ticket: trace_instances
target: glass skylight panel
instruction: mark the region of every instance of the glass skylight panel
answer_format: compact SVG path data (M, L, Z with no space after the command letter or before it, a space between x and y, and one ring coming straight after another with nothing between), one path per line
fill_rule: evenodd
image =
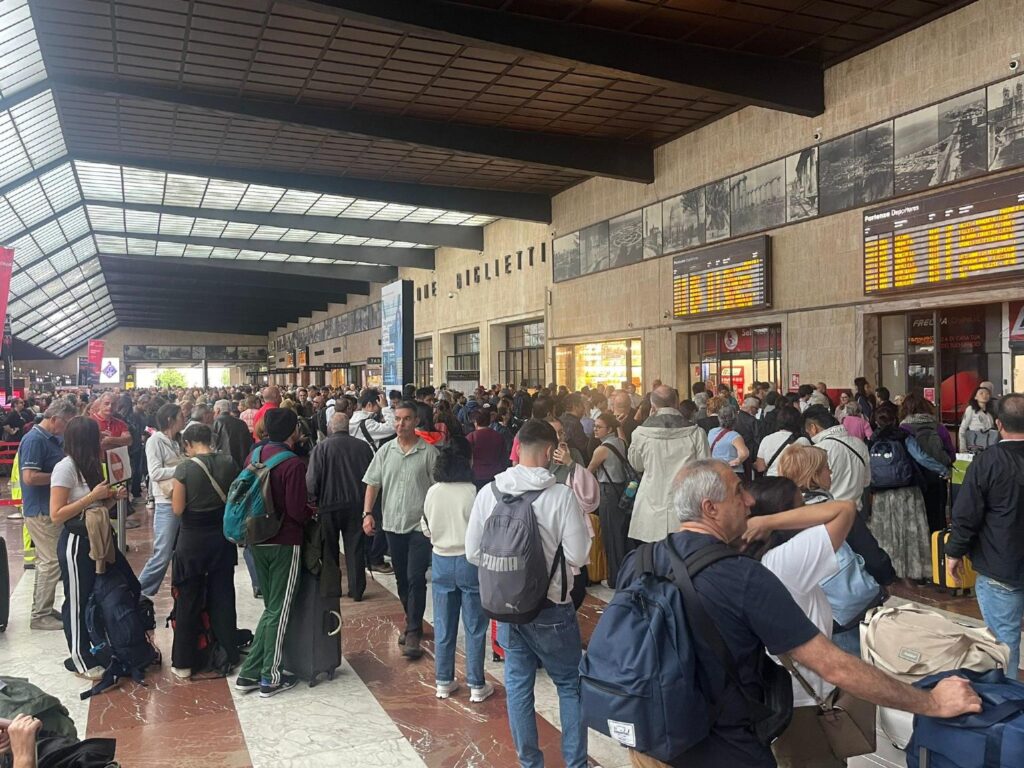
M78 161L74 161L78 177L83 193L87 199L123 201L123 192L121 170L119 166Z
M345 210L344 217L369 219L380 210L385 207L384 203L362 200L357 200Z
M453 212L448 212L434 219L433 223L438 224L457 225L462 224L469 218L470 218L468 214Z
M265 253L263 259L265 261L288 261L288 255L279 253Z
M237 207L241 209L257 211L271 211L283 196L286 190L281 188L256 185L249 186Z
M390 203L386 205L373 215L372 219L379 220L384 220L399 221L417 209L413 206Z
M81 270L86 277L99 273L101 270L101 265L98 259L94 259L87 262L82 265Z
M225 227L222 234L223 237L242 238L248 239L253 237L253 233L258 229L257 225L245 223L229 222Z
M311 261L311 257L296 255L290 255L287 260L288 262L308 263Z
M48 223L38 227L32 231L31 235L40 249L45 252L50 252L62 246L67 245L67 241L57 221L51 221Z
M186 245L183 256L197 258L209 258L211 253L214 249L208 246L192 245Z
M144 169L128 167L121 168L123 182L124 198L126 202L150 203L158 204L163 202L165 173Z
M34 283L28 275L21 271L17 271L12 274L10 281L10 291L12 295L19 296L33 287Z
M124 254L128 253L127 244L125 238L112 235L100 234L96 234L94 237L98 248L101 253L107 253Z
M61 228L67 240L72 241L89 233L91 230L84 206L75 209L68 213L61 216L58 220Z
M67 154L52 92L48 90L14 107L11 112L19 134L33 166L37 167Z
M0 97L6 97L28 86L45 78L46 73L34 29L27 0L3 0L0 4Z
M315 193L298 190L287 190L273 209L274 212L285 213L305 214L318 200L321 196Z
M340 216L355 202L355 198L332 195L322 195L317 202L305 213L336 217Z
M210 179L202 202L202 207L221 208L228 208L233 209L237 207L247 189L247 185L241 183L216 179Z
M418 223L430 223L445 213L445 211L431 208L420 208L405 217L402 221Z
M227 222L201 218L195 220L190 234L194 236L213 237L221 237Z
M209 180L205 178L178 174L167 174L163 202L168 205L198 207L202 202Z
M54 211L64 209L81 200L80 192L71 163L65 163L43 174L39 180L48 201Z
M364 244L368 246L376 246L383 247L391 244L392 241L379 239L380 238L370 238L366 240Z
M41 183L34 180L18 187L7 194L7 200L25 227L30 227L54 213L48 198Z
M235 258L239 260L260 260L263 258L264 252L248 250L239 250Z
M77 259L80 263L91 257L96 255L97 251L96 244L94 238L90 236L76 241L71 244L72 251L74 252Z
M219 247L217 248L212 248L209 253L208 258L235 259L238 254L238 249Z
M29 234L8 243L7 247L14 249L14 267L20 268L26 265L31 264L43 257L43 254Z
M32 169L32 164L19 136L18 130L10 111L0 112L0 184L4 184L29 173Z
M364 237L346 235L340 238L337 242L337 244L346 245L362 245L367 244L368 238Z
M102 275L98 275L88 280L88 285L91 291L104 286L105 282Z
M420 244L408 242L400 241L392 241L388 243L387 247L410 248L429 248L432 246L424 246Z
M151 212L128 210L124 212L124 223L125 231L130 232L136 232L157 233L160 221L160 214Z
M160 242L156 244L155 255L169 257L182 257L186 247L185 244L164 242Z
M496 220L496 218L492 216L482 215L477 215L471 217L464 222L462 222L462 225L467 226L482 226Z
M315 233L307 242L331 244L342 244L346 239L353 236L333 234L335 233ZM365 239L356 237L355 239L360 240Z
M75 266L76 262L73 252L68 248L59 251L48 258L49 261L57 272L62 275L66 274L69 270Z
M159 229L159 233L167 235L187 235L191 233L195 221L192 217L164 214L160 216Z
M271 240L292 239L306 239L314 233L295 230L267 225L260 225L253 236L253 239L267 239ZM297 233L298 238L289 238L285 237L291 233Z
M138 238L127 237L126 240L126 248L132 253L144 253L152 256L155 252L155 245L154 241Z
M124 213L121 209L92 205L87 206L88 216L94 228L98 230L111 230L120 232L124 231Z
M58 275L52 265L46 260L41 260L24 271L33 279L36 283L40 285Z
M4 196L0 196L0 240L6 240L12 235L23 230L24 226Z

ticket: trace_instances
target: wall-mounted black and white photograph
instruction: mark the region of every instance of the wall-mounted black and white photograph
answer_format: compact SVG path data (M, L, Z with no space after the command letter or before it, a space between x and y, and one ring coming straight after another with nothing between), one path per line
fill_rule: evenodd
M641 208L621 216L611 219L609 223L609 235L610 267L616 267L636 263L643 258L643 212Z
M553 278L555 282L571 279L580 275L580 245L579 232L575 232L555 239L553 243Z
M731 235L735 236L777 227L785 223L786 207L785 180L785 163L782 159L738 174L730 179L730 195Z
M609 221L603 221L580 230L580 262L579 274L584 275L608 269L610 265L609 236Z
M818 148L814 146L786 157L787 221L792 222L818 216Z
M709 243L729 237L731 232L730 209L730 188L729 179L711 183L704 187L706 217L705 222L705 242Z
M820 170L819 174L820 214L825 215L860 205L864 205L891 196L893 192L893 166L892 162L893 142L892 121L888 121L822 144L819 151Z
M989 170L994 171L1024 164L1024 75L988 87L987 99L988 103Z
M664 229L664 254L703 244L705 235L705 215L704 188L699 188L684 193L676 197L663 201L662 210Z
M664 251L662 208L661 202L643 208L643 258L647 259L660 257Z
M904 194L972 177L985 172L987 167L987 114L984 90L978 90L894 119L895 194Z

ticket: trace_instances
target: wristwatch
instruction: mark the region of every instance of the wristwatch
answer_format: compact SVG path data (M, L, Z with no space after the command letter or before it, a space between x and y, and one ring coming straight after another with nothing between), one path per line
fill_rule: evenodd
M365 519L366 517L370 517L373 515L372 511L370 512L364 512L361 519Z

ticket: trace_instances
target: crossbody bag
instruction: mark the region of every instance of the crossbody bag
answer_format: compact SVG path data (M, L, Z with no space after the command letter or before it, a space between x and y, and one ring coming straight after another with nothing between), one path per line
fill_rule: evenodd
M201 468L206 475L215 491L223 503L226 503L227 495L216 481L207 467L198 457L192 457L191 460L201 467Z

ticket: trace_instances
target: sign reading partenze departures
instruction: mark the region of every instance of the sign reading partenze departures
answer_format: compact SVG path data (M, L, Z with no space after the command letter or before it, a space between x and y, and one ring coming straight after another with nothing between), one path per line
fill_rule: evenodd
M864 288L866 295L928 287L937 287L967 279L990 278L1024 270L1024 173L867 211L864 215Z
M765 235L683 254L673 258L673 315L680 317L767 307L771 304L770 285L770 239Z

